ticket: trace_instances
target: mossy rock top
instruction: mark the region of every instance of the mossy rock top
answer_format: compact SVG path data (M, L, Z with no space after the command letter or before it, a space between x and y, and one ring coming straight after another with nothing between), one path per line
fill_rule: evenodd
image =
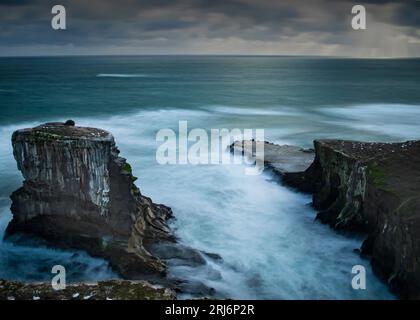
M143 281L109 280L91 284L87 283L69 284L65 289L56 291L52 287L50 283L25 283L13 281L9 281L0 279L0 300L93 300L172 300L176 299L176 295L174 291L170 289L153 285L147 282Z
M340 140L315 140L315 147L318 151L323 149L327 149L344 155L351 161L358 161L362 166L366 166L368 176L375 187L392 194L398 197L402 202L411 197L418 197L420 182L420 140L416 140L396 143L378 143Z
M420 141L410 141L395 143L362 142L358 141L346 140L330 140L327 139L323 140L314 140L315 148L324 147L332 149L336 152L340 152L346 155L351 158L365 160L377 157L386 156L393 153L399 153L407 151L419 145Z
M102 129L69 125L60 122L44 123L37 127L19 130L15 132L12 137L12 141L23 140L47 141L62 140L80 140L113 141L114 139L110 133Z

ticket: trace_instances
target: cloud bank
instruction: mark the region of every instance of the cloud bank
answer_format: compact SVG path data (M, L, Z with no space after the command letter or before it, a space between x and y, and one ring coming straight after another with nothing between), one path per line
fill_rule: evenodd
M59 55L92 54L230 54L257 55L309 55L367 57L420 57L420 0L366 0L359 2L348 0L335 1L319 0L172 0L122 0L118 1L104 0L63 0L58 3L65 6L67 13L67 30L57 31L51 28L51 9L58 1L38 0L0 0L0 55ZM351 7L356 4L363 4L367 11L367 30L356 31L351 28Z

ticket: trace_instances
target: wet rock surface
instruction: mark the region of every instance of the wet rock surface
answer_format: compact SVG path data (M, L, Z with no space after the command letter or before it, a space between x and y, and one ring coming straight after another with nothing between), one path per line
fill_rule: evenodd
M176 296L174 291L163 287L152 285L144 281L134 281L112 280L89 284L68 284L64 290L54 290L50 283L34 283L24 284L20 282L0 280L0 300L175 300Z
M264 169L269 169L282 180L292 187L309 192L303 173L312 163L315 157L314 149L305 149L297 146L287 145L278 145L266 141L245 140L241 141L235 141L230 147L230 151L235 154L241 154L249 159L255 159L255 165L264 164Z
M218 263L222 262L222 258L218 254L212 253L204 252L176 242L162 242L154 245L150 248L151 252L163 260L172 271L167 276L170 281L174 284L173 288L180 292L187 293L195 297L204 298L211 298L216 294L215 290L205 284L199 279L186 279L189 278L184 276L190 272L206 274L206 278L210 278L214 280L220 280L222 277L219 271L213 268L210 262L214 262Z
M264 165L272 169L277 173L281 175L293 172L300 172L307 169L310 166L314 159L314 150L310 149L305 149L300 147L289 145L278 145L266 141L245 140L241 141L235 141L230 147L230 151L234 153L237 152L242 153L243 155L257 159L261 159ZM263 153L258 151L263 149Z

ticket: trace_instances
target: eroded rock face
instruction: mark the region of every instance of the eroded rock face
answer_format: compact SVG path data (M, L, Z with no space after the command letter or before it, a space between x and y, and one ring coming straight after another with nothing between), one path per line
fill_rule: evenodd
M392 289L403 298L420 299L420 141L411 141L403 143L365 143L352 141L322 140L314 142L316 154L315 160L311 167L303 173L306 189L313 191L313 203L316 209L320 210L318 217L336 229L355 230L367 233L368 237L362 248L362 252L371 256L371 263L377 274L387 281Z
M173 236L166 224L167 219L171 217L171 209L165 206L154 204L150 199L142 195L134 183L136 179L132 174L131 167L124 158L119 157L119 153L112 135L104 130L78 127L59 123L51 123L30 129L19 130L14 133L12 139L14 154L18 167L25 179L23 186L11 195L13 218L6 231L6 237L19 233L41 237L54 246L60 247L82 249L94 256L102 257L110 261L111 265L126 278L135 278L153 277L165 274L165 265L161 260L150 254L147 247L159 241L171 241Z

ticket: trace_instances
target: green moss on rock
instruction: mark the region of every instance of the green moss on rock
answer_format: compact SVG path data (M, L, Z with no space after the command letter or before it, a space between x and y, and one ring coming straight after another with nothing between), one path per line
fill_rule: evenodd
M175 291L165 288L153 285L144 281L134 281L112 280L99 282L95 284L86 284L84 283L67 285L66 289L54 291L50 283L25 283L3 280L0 279L0 300L172 300L176 299Z
M125 173L132 174L132 168L130 164L128 163L124 163L123 167L122 168L122 169Z
M369 165L368 169L368 173L372 180L372 181L377 187L384 188L387 186L385 173L383 169L379 164L375 162L371 165Z

